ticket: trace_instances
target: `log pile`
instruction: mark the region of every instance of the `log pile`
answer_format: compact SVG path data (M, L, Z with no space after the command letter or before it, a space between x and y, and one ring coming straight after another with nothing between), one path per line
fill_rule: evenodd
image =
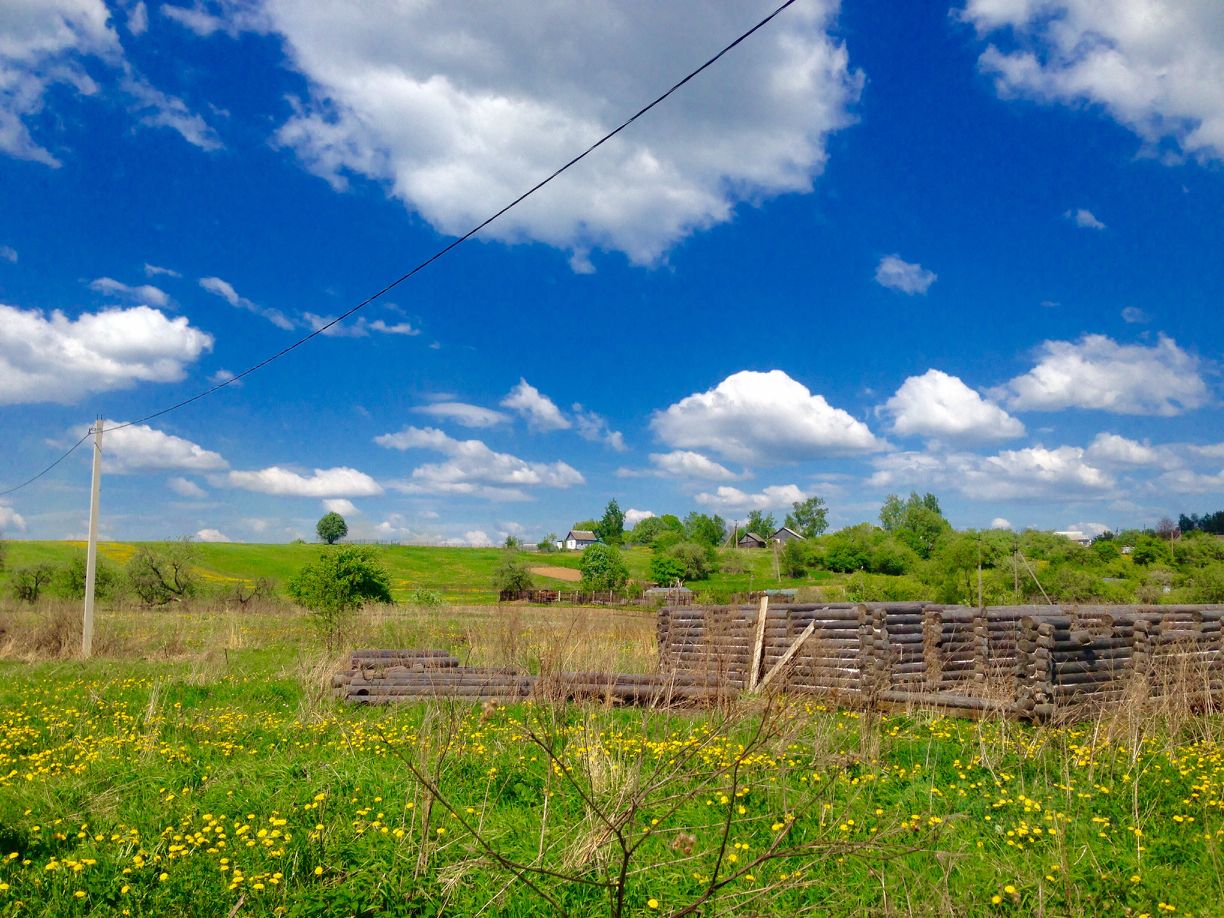
M1216 606L1021 606L978 609L918 603L797 604L761 609L753 605L670 608L659 612L658 631L661 669L665 672L696 675L737 688L753 687L761 680L775 690L846 697L868 703L929 705L965 712L1007 712L1034 719L1077 716L1136 692L1145 697L1174 697L1209 704L1224 697L1224 608ZM752 672L757 633L761 634L760 671Z
M659 671L649 674L585 673L528 674L513 670L465 666L442 650L366 650L354 652L347 668L332 679L338 694L352 701L371 704L414 699L454 698L475 701L598 699L610 704L663 705L718 702L741 691L758 689L817 695L872 705L922 705L965 714L1011 714L1034 720L1074 718L1130 697L1165 699L1206 707L1224 699L1224 606L1026 606L973 608L917 603L789 603L771 606L768 596L757 605L665 606L657 616Z
M559 673L535 676L510 669L465 666L447 652L438 650L362 651L353 652L345 669L333 676L332 684L338 695L352 702L370 704L449 698L470 702L489 701L597 699L608 703L665 706L692 703L711 703L726 698L730 689L724 683L697 675L669 674Z

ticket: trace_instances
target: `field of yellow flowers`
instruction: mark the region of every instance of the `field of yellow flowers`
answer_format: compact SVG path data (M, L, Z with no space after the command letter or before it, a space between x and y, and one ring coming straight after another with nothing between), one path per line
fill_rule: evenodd
M810 700L756 699L716 711L651 712L598 706L413 704L390 708L348 708L319 692L310 636L284 617L218 653L198 648L155 659L101 658L88 662L0 661L0 915L745 914L1224 915L1224 725L1217 716L1168 718L1127 711L1074 727L1034 727L999 721L972 722L919 713L879 715L831 709Z

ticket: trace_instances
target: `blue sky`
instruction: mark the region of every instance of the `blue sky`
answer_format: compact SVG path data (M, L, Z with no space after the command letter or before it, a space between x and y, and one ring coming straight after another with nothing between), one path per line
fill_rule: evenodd
M818 493L838 526L874 519L886 493L933 490L957 527L1115 528L1224 507L1224 412L1220 411L1224 219L1224 6L1186 0L973 0L941 5L801 0L741 47L522 207L328 334L210 398L106 438L102 535L274 541L310 535L325 508L340 508L356 537L475 544L561 532L615 498L634 516L696 510L735 519ZM556 168L767 13L772 3L357 4L275 0L185 3L9 0L0 20L0 491L23 481L76 441L96 414L118 423L142 417L242 371L368 296ZM0 500L0 526L10 538L79 538L87 523L89 451L82 448L41 481Z

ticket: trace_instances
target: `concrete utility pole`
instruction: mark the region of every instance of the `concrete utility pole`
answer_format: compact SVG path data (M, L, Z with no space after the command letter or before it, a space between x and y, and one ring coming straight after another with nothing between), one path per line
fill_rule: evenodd
M102 441L103 427L102 418L98 417L93 428L94 438L91 496L88 538L82 648L82 657L87 658L91 657L92 648L94 617L94 605L96 581L96 559L100 485L102 454Z

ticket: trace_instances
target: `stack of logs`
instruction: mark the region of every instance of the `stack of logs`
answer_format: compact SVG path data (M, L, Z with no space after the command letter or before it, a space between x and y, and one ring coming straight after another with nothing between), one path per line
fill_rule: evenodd
M707 675L678 673L632 674L564 672L533 676L513 669L462 666L459 660L443 650L357 650L350 657L346 669L332 677L333 687L339 696L356 703L383 704L398 701L450 698L471 702L486 701L599 699L611 703L662 706L690 703L710 703L726 697L730 689L720 681Z
M923 704L964 712L1010 713L1033 719L1074 716L1138 692L1139 697L1171 696L1206 706L1224 695L1223 606L1029 606L973 608L914 603L794 604L771 608L765 601L761 605L663 608L656 623L662 672L704 676L740 689L772 684L778 690L883 704Z

